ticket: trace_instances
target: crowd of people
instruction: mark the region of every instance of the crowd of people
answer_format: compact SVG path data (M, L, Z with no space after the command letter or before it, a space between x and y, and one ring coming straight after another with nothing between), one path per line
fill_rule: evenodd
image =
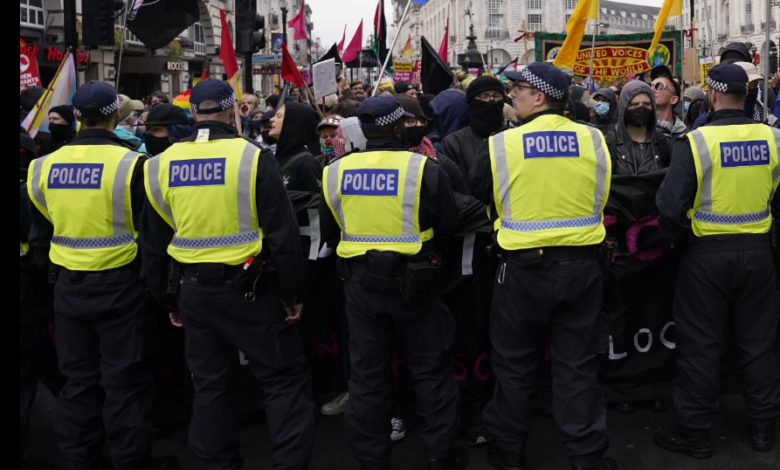
M702 169L700 139L715 139L718 126L742 126L743 135L727 127L723 134L775 139L780 133L780 79L771 77L768 120L764 122L763 78L744 44L729 44L707 82L709 90L685 85L664 65L635 80L614 82L591 93L569 71L538 63L498 77L463 78L435 96L406 81L377 88L339 76L338 92L314 104L295 86L265 97L249 93L237 99L226 82L205 79L193 88L187 111L158 91L143 102L115 92L110 85L91 81L78 89L72 105L49 109L49 138L35 141L20 129L20 469L52 469L51 464L24 462L29 418L39 380L58 397L55 425L59 448L70 469L178 470L176 458L150 458L154 383L145 339L152 313L166 312L172 325L186 330L186 361L195 390L188 444L202 469L240 468L237 403L230 374L241 350L263 390L275 468L305 469L310 461L315 411L327 416L345 413L348 441L363 470L389 469L390 443L403 439L414 424L419 427L430 469L466 469L467 454L455 445L460 433L470 445L488 444L487 458L497 469L523 470L526 437L536 411L553 413L564 434L573 470L617 470L617 462L603 456L607 449L605 401L596 379L596 355L602 307L601 241L606 237L602 223L611 177L647 175L663 171L656 214L662 238L682 246L695 236L732 244L724 250L709 248L717 262L684 266L676 296L691 288L704 297L675 300L680 366L674 397L680 425L655 435L658 446L704 459L713 453L707 436L717 396L717 360L722 351L696 336L722 339L729 307L744 302L739 312L754 315L754 329L739 323L741 377L756 451L770 451L780 407L780 371L774 351L777 333L777 276L759 269L770 250L764 216L778 209L778 140L769 142L772 195L743 231L730 232L697 225L693 213L705 210L703 179L711 192L738 190ZM442 244L470 223L495 232L490 253L499 264L490 319L496 392L490 400L462 399L452 376L451 338L462 325L440 313L436 272ZM313 349L302 315L317 311L324 291L341 291L334 303L350 354L350 372L328 387L314 380L306 357ZM586 205L576 201L582 182L561 186L571 168L535 170L512 159L515 151L550 166L559 152L573 152L597 175ZM561 221L562 236L538 245L521 220L571 219L583 207L597 218L598 229ZM717 303L702 278L729 270L752 277L753 289L719 282L736 297ZM390 350L397 341L405 352L410 374L405 387L391 385ZM537 408L538 374L545 347L553 359L551 399ZM22 120L37 99L32 88L20 97ZM697 301L722 317L716 323L695 315ZM620 412L632 413L639 403L623 398L614 404ZM527 307L546 312L544 321L516 311ZM650 408L666 410L665 397L654 397ZM100 456L106 439L111 449L110 460ZM541 281L570 286L563 293ZM565 133L565 138L549 137L550 129ZM316 403L327 392L335 399Z

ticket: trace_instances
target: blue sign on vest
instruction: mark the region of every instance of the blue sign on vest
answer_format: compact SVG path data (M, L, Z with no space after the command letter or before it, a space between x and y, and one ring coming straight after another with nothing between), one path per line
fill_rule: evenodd
M542 131L538 132L534 132L523 135L524 154L526 158L576 157L580 157L579 147L576 132L570 131Z
M361 169L359 170L344 170L343 175L341 193L342 196L352 195L373 196L398 196L398 184L399 170L379 169Z
M169 173L169 187L179 187L202 186L221 185L225 185L225 175L224 175L226 160L225 158L209 158L207 159L198 159L171 161Z
M765 165L769 165L770 157L769 143L765 140L747 141L723 142L720 144L721 156L721 167L726 168Z
M48 180L48 189L100 189L104 164L76 164L54 163L50 170Z

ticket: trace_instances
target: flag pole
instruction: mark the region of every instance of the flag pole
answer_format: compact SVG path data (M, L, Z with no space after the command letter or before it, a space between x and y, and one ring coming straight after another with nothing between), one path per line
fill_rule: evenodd
M711 52L713 67L715 64L715 60L716 52L714 49L710 16L708 9L709 7L705 4L704 12L706 20L708 32L710 47L710 52Z
M528 32L526 30L526 22L524 18L522 21L523 36L524 42L524 47L525 65L527 66L529 65L527 53L528 53L527 40L527 36Z
M768 90L769 77L770 69L769 71L770 53L770 25L773 18L771 11L771 1L766 0L766 31L765 46L766 44L765 52L764 65L763 96L764 100L763 107L763 122L767 124L768 116L769 99Z
M39 104L45 104L49 96L54 91L50 84L46 88L43 94L36 104L33 109L35 113L32 120L29 122L31 126L37 119L41 112L42 108ZM70 47L68 49L64 57L53 77L52 82L58 81L59 76L64 65L68 59L72 56ZM29 127L24 130L29 133Z
M693 10L691 10L691 34L692 42L691 42L694 55L693 66L693 79L694 87L697 83L696 78L696 73L698 69L698 59L696 43L695 17L693 14Z
M383 74L387 67L392 56L392 52L394 48L396 42L401 30L400 26L397 31L396 31L387 55L383 64L381 72ZM398 24L402 25L404 21L410 7L413 1L408 1L401 18ZM373 90L372 96L375 96L377 92L379 87L380 81L378 80L375 85Z
M119 92L118 86L120 79L122 58L124 49L126 28L128 12L127 11L127 7L125 7L125 11L123 21L120 43L120 48L117 66L116 68L115 89Z
M592 34L591 56L590 59L589 73L590 83L588 87L589 96L592 96L594 87L593 70L595 50L596 35L598 28L598 19L599 13L597 9L597 16L595 20L594 27Z

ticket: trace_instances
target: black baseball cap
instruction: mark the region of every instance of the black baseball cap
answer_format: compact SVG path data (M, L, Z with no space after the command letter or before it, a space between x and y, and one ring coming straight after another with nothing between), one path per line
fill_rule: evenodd
M236 103L236 95L233 89L227 82L220 80L201 80L192 90L190 97L190 104L194 114L215 114L227 110ZM199 109L199 104L205 101L214 101L218 103L218 107L206 109Z
M191 123L189 118L181 108L172 104L160 104L151 109L148 114L144 125L148 127L153 126L184 125L190 125Z
M406 112L395 97L386 95L368 98L360 104L357 114L363 130L380 130L384 127L389 125L404 117L415 117L413 114Z
M107 83L93 80L79 87L73 97L72 103L76 113L79 116L94 118L110 116L119 108L119 104L122 98L118 96L114 87ZM88 106L94 106L97 111L87 112L83 110Z
M505 71L504 75L512 81L527 82L547 95L558 100L562 99L565 95L570 85L570 80L565 73L556 67L550 64L541 62L535 62L530 64L521 71Z
M744 94L747 92L749 79L747 74L743 68L738 65L727 63L722 63L713 67L707 75L706 83L711 89L728 94Z

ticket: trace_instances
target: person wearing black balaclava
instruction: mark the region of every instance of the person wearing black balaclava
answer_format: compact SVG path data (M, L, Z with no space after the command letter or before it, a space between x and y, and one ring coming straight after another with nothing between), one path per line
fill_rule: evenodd
M67 105L54 107L49 110L49 129L51 136L41 147L39 153L42 157L48 155L58 150L69 143L76 135L74 124L75 119L72 107Z
M470 173L470 168L474 167L480 148L487 143L487 138L492 134L506 129L503 115L505 91L501 82L494 77L484 76L473 80L466 91L466 99L470 112L469 126L451 134L443 139L440 151L455 162L460 168L467 180Z
M301 103L285 102L279 106L270 122L271 126L268 136L277 140L276 158L283 174L285 186L288 191L305 191L319 193L321 187L322 169L307 146L311 142L318 139L317 127L320 121L318 114L309 106Z
M271 119L276 115L276 111L270 109L264 113L260 121L260 129L259 136L256 140L262 143L266 147L268 147L275 155L277 147L277 140L270 136L271 127Z
M192 133L192 126L190 119L180 107L171 104L163 103L155 106L148 114L145 124L147 130L145 136L145 143L148 154L154 156L159 155L174 144L188 138Z

